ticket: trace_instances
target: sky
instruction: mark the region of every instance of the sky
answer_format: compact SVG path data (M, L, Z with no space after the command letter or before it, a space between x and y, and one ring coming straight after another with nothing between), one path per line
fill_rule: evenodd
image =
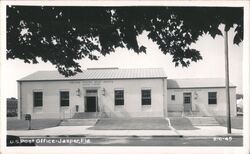
M169 78L225 78L224 52L224 38L221 36L216 36L214 40L210 35L202 35L196 43L191 46L198 50L199 50L203 59L197 62L192 62L190 66L186 68L180 66L175 68L175 64L172 62L172 58L169 54L165 55L159 50L157 45L146 37L146 33L143 33L138 39L139 44L144 44L147 48L147 53L142 53L138 54L131 50L128 50L124 48L117 48L115 52L100 58L98 61L87 59L83 59L80 61L82 69L99 67L107 67L130 68L164 68L165 72ZM8 79L8 87L5 88L6 90L7 97L17 97L17 80L34 72L44 70L56 70L55 66L51 65L48 61L47 63L41 62L38 64L27 64L20 60L16 59L14 60L8 60L4 62L5 73ZM228 34L229 38L229 64L230 82L237 86L236 91L238 93L242 93L242 52L243 54L242 42L239 46L233 44L234 29L231 29Z

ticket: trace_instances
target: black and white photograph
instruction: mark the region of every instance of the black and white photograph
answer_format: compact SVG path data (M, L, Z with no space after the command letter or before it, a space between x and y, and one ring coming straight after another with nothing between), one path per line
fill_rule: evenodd
M178 153L178 149L185 148L192 153L192 149L196 149L196 153L249 153L249 116L249 81L249 50L249 36L246 32L249 17L249 3L245 1L231 2L227 5L223 3L197 3L189 4L180 2L176 3L141 1L130 1L122 3L116 3L107 1L91 3L63 1L24 3L6 2L1 4L1 29L1 94L1 115L2 119L1 128L2 152L23 147L27 150L34 149L37 153L40 148L52 149L42 153L58 153L69 148L93 148L97 153L101 153L104 148L121 148L116 151L124 153L123 149L145 149L144 153L149 153L146 148L151 148L153 153L160 149L162 153L173 152ZM198 150L197 148L213 149L213 152ZM168 148L173 148L177 151L168 151ZM61 148L58 152L53 149Z

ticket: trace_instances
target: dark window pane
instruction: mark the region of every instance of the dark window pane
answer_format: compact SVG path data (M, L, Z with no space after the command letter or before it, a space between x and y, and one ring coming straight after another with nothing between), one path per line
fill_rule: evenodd
M190 104L191 102L191 101L190 97L184 97L184 104Z
M171 95L171 100L175 100L175 95Z
M151 105L151 99L142 99L142 105Z
M119 90L115 91L115 98L123 98L124 96L123 90Z
M115 105L124 105L124 91L122 90L115 90Z
M192 94L190 93L183 93L184 99L184 104L191 104L191 98Z
M61 106L69 106L69 101L67 100L61 100Z
M142 105L151 105L151 90L141 90L141 97Z
M60 94L60 106L69 106L69 92L67 91L61 91Z
M41 92L33 92L33 101L34 107L39 107L43 105L43 93Z
M70 98L69 97L69 92L61 92L61 98L66 99Z
M208 95L208 104L217 104L217 93L215 92L209 92Z
M124 105L124 100L115 100L115 105Z
M151 91L149 90L142 90L142 97L145 98L150 98L151 96Z

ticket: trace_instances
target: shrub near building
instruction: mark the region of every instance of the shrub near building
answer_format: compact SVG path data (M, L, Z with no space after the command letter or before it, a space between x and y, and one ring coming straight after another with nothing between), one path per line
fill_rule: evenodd
M15 98L14 97L10 98L7 98L7 117L16 117L17 115L17 105L18 107L17 102L19 101Z

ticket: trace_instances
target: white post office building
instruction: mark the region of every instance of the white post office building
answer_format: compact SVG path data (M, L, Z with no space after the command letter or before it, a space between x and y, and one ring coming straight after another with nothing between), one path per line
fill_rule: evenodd
M91 69L83 70L83 72L71 77L65 77L56 71L39 71L18 80L18 101L19 117L23 119L25 114L31 114L32 119L60 118L62 119L76 117L77 114L86 113L95 113L100 116L107 117L123 117L127 118L132 117L151 117L182 116L186 113L199 116L226 115L226 99L224 79L168 79L163 69L159 68L126 69L110 68L93 68ZM230 84L231 115L236 116L236 87Z

